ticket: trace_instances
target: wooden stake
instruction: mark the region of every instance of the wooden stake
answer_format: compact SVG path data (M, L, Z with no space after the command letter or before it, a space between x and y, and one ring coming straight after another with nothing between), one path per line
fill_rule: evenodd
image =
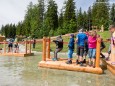
M27 54L27 39L25 42L25 54Z
M46 39L47 38L43 37L43 50L42 57L42 61L46 61Z
M30 44L29 48L29 52L31 55L31 38L29 44Z
M6 41L4 39L4 53L6 53Z
M95 67L98 68L100 67L100 51L101 39L99 39L101 38L97 39L97 43L96 50L96 60Z
M48 57L46 58L50 59L50 36L48 39L47 47L47 51L48 55L47 54Z

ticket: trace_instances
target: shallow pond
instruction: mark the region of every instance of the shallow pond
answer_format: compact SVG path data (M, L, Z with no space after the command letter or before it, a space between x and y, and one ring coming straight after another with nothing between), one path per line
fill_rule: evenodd
M20 57L7 57L0 56L0 86L115 86L115 76L112 75L109 71L105 71L105 74L100 75L85 73L80 72L76 72L60 70L49 69L41 68L38 67L38 63L41 59L41 55L37 54L36 56L28 57L24 58Z

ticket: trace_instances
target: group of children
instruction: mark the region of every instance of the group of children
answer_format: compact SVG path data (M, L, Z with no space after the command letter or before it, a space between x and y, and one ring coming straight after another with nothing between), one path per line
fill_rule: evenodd
M13 52L13 43L14 45L14 53L18 53L19 51L18 39L16 37L15 40L12 38L10 38L8 42L8 53L11 52Z
M83 29L80 29L77 35L76 36L76 40L74 40L74 34L71 34L70 36L70 40L68 46L69 50L68 51L68 61L65 63L70 64L72 64L73 53L75 48L75 43L77 46L77 50L76 48L77 52L77 57L76 64L80 64L80 66L83 66L84 63L86 63L86 58L88 54L89 61L88 62L89 66L95 67L96 52L96 48L97 38L101 38L100 35L97 35L96 31L94 31L84 32ZM104 45L102 38L101 40L101 51L105 48L105 43ZM51 60L55 61L59 60L57 59L57 55L56 56L55 58L55 51L54 53L54 58ZM58 41L53 41L58 44L56 45L59 46L57 45L63 42L62 40L61 42L57 40ZM102 58L106 57L101 53L99 54L103 57ZM58 52L60 52L60 49L61 51L63 47L61 47ZM57 46L56 53L57 54L57 52L58 48Z

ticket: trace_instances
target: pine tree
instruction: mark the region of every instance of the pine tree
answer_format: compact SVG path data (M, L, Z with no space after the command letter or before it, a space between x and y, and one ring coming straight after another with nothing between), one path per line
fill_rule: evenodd
M58 18L57 11L58 13L57 8L58 8L56 3L54 2L56 1L50 0L48 1L47 12L45 14L45 21L44 22L45 26L43 31L44 35L48 36L50 32L51 36L52 35L54 34L51 34L53 29L53 31L56 30L58 27Z
M110 12L110 17L111 23L115 23L115 4L113 4L111 9Z
M83 18L82 9L80 8L77 14L77 28L79 28L83 27Z
M59 27L62 29L63 27L63 12L62 9L58 20Z
M106 29L107 29L107 27L109 24L108 20L109 22L109 8L108 4L109 6L108 0L96 0L96 1L93 6L92 12L93 26L101 27L103 24Z
M74 0L68 0L66 3L64 15L64 29L66 29L68 33L69 32L75 32L76 30L77 25L76 24L76 14L75 10L76 6L75 8L75 4Z
M88 30L91 30L92 28L92 10L90 6L87 12L87 17L88 15L87 19L88 17L88 22L87 25L88 23L87 27L88 25Z

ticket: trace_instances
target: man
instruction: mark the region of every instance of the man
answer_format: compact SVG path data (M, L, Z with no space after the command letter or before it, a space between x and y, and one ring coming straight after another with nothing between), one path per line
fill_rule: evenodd
M54 61L58 61L57 54L59 52L63 49L63 40L61 36L58 36L56 40L53 40L53 41L56 45L56 50L54 52L54 58L51 59Z
M83 29L80 29L79 32L76 37L77 48L77 52L78 60L77 59L76 64L80 63L80 66L83 66L83 59L84 51L85 41L87 40L87 36L84 32L83 34Z
M115 56L114 58L115 52L115 25L110 25L109 29L112 35L111 40L111 58L109 59L113 62L110 64L114 64L115 66Z

